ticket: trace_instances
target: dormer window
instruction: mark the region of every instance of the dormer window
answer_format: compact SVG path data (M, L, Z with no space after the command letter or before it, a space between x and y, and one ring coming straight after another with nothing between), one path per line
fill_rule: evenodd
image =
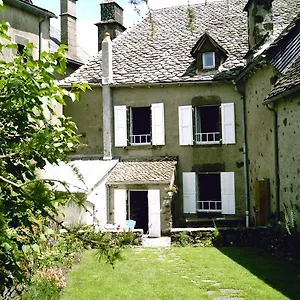
M202 61L203 69L210 69L215 68L215 52L205 52L203 53L202 54Z
M207 33L204 33L196 43L191 51L191 55L193 56L196 61L196 67L198 72L202 72L209 71L214 69L218 69L226 60L228 56L228 52L219 44Z

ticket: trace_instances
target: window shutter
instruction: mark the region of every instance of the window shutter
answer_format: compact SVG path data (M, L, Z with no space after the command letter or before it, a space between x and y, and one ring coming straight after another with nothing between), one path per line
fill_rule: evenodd
M124 189L114 189L114 223L117 225L121 225L119 226L124 227L126 222L126 190Z
M161 225L160 198L160 190L156 189L152 189L148 190L148 197L149 217L149 236L152 237L160 237L161 235Z
M193 130L192 111L192 107L193 106L190 105L186 106L180 106L178 107L179 119L179 144L182 145L193 145Z
M165 145L165 136L164 117L164 104L162 103L155 103L151 105L152 121L152 144L155 145Z
M222 213L225 214L235 214L235 187L234 176L234 172L222 172L221 175L221 193L222 209Z
M236 143L235 132L235 120L234 103L224 103L222 104L221 105L221 113L222 133L222 143L225 144L234 144Z
M126 106L115 106L114 109L114 115L115 143L115 147L123 147L127 146L127 117Z
M183 172L183 197L184 213L196 213L196 173L192 172Z

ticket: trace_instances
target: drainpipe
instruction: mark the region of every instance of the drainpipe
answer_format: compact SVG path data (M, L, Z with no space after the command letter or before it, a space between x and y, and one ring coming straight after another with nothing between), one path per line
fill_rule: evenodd
M268 105L270 104L266 104L267 109L273 112L273 116L274 116L273 120L274 126L274 161L275 171L274 169L275 177L275 192L276 210L276 218L279 223L280 219L280 186L279 169L278 140L278 116L277 111L273 108Z
M111 85L113 81L112 55L112 44L109 33L106 33L104 39L102 43L102 94L103 116L103 150L104 154L103 159L106 160L111 160L113 157L113 105Z
M42 30L42 24L47 20L45 19L50 18L50 15L45 15L43 19L40 21L39 22L39 59L41 58L42 48L42 37L43 39Z
M238 92L240 93L242 101L242 125L243 147L243 151L244 173L244 178L245 200L245 223L246 227L249 227L250 221L250 204L249 179L248 150L247 132L246 113L246 102L245 95L243 91L244 89L235 82L235 86Z
M244 171L244 186L245 190L246 208L246 227L249 227L250 213L249 207L250 207L249 186L249 175L248 154L248 150L247 133L246 112L246 103L245 96L242 92L241 94L242 98L242 124L243 144L243 151Z

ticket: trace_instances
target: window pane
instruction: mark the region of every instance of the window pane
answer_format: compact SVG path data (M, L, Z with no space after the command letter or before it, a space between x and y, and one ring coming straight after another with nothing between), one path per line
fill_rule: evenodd
M214 61L214 52L206 52L208 53L203 53L203 66L204 68L213 67L215 66Z
M216 201L220 201L221 197L221 191L220 174L199 174L198 179L199 177L200 195L200 200L203 201L211 201L215 200Z
M219 106L203 106L205 107L200 107L201 131L202 133L217 132L219 132ZM211 140L211 137L208 137L207 140Z
M150 114L151 110L150 107L134 107L136 108L132 108L132 128L131 133L134 135L150 134L151 127L151 123ZM140 142L144 142L146 141L142 141Z

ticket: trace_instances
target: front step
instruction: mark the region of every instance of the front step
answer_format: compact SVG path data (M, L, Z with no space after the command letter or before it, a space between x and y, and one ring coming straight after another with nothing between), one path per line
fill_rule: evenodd
M172 246L171 245L171 238L169 237L165 237L153 238L145 236L144 236L142 240L142 246L148 248L168 247Z

